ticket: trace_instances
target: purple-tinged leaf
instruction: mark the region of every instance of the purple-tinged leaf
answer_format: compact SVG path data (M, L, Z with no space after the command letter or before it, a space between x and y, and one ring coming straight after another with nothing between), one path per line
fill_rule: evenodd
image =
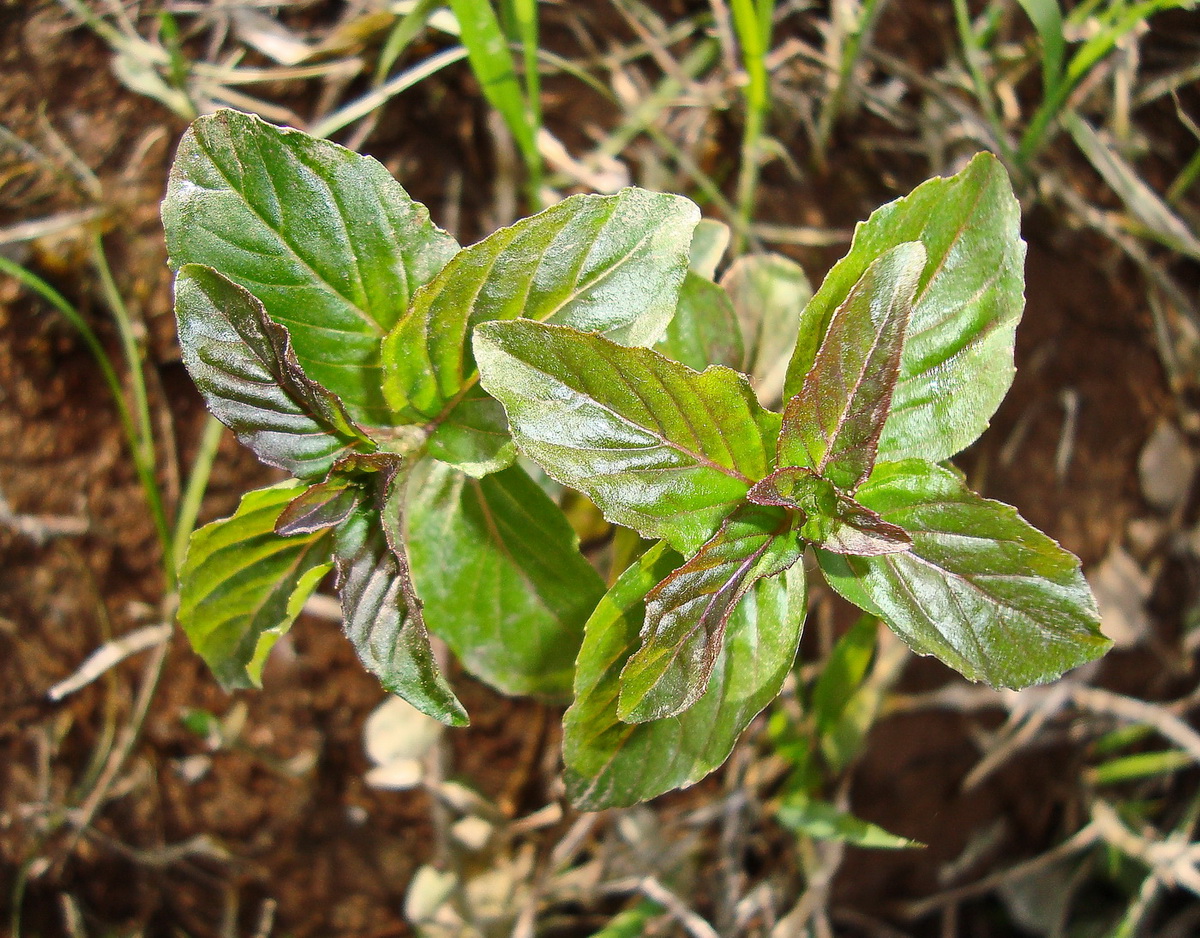
M355 511L335 532L335 562L345 630L365 667L377 675L386 690L401 697L423 712L453 727L468 724L468 715L439 671L422 614L421 605L412 584L407 557L401 537L404 476L398 466L383 469L377 482L375 511Z
M919 654L933 654L969 678L998 686L1018 688L1053 679L1068 669L1099 657L1112 643L1100 633L1096 604L1075 557L1023 520L1012 507L986 499L969 490L953 471L919 460L879 464L857 496L887 522L901 526L913 540L909 551L874 557L852 557L816 550L825 577L842 596L883 620Z
M296 130L273 126L253 115L222 109L194 121L180 143L161 213L172 267L193 263L209 265L256 294L274 320L290 328L298 359L310 377L340 396L353 418L371 426L393 426L395 417L383 402L380 341L407 309L415 291L433 277L459 249L453 238L432 224L426 207L412 201L384 166L372 158Z
M805 541L834 553L869 556L906 551L912 543L904 530L885 521L877 514L835 488L834 484L806 469L785 466L754 485L747 494L747 499L754 504L787 508L799 513L802 522L798 532Z
M787 372L785 399L799 393L834 313L871 262L903 242L922 241L929 257L914 303L891 410L879 444L878 459L889 461L918 457L935 463L949 458L979 437L1013 381L1014 332L1023 310L1023 267L1025 248L1019 233L1021 211L1002 163L990 153L979 153L955 176L927 180L908 195L882 207L857 226L849 253L831 269L800 317L797 344Z
M786 512L749 505L731 515L719 531L695 555L656 586L647 596L646 620L642 632L643 644L621 671L618 716L622 721L636 723L666 718L687 709L703 694L718 656L727 621L741 599L759 579L776 575L791 566L803 554L803 543L790 531L791 519Z
M610 520L634 528L647 537L664 537L685 555L695 552L743 500L751 485L770 471L772 445L778 433L779 417L761 408L745 377L718 365L699 373L648 349L623 347L596 335L520 319L482 324L474 331L474 347L484 388L504 405L517 447L555 479L586 493Z
M181 268L176 280L176 313L184 363L212 413L233 431L265 463L282 468L303 479L323 476L337 459L356 446L373 450L376 444L351 419L337 396L308 378L293 352L287 329L271 320L258 298L211 268L191 263Z
M312 533L338 525L347 519L363 497L363 492L349 477L329 478L307 489L288 504L275 522L275 533L284 537Z
M898 373L912 302L927 256L920 242L907 242L888 251L869 266L834 313L813 365L799 392L787 404L778 443L778 465L808 468L846 491L852 491L869 475L889 409Z
M626 806L696 782L724 762L745 726L778 694L796 656L807 606L805 571L797 564L777 577L760 580L731 613L719 655L703 695L687 712L668 718L629 726L617 717L620 672L639 644L639 632L645 620L645 594L683 562L664 542L657 543L630 566L597 605L588 622L575 673L575 700L564 719L563 756L568 797L577 808L587 811Z

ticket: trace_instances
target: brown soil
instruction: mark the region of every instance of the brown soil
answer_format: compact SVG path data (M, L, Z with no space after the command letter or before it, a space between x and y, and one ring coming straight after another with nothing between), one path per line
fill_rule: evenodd
M93 789L108 730L126 725L147 656L123 663L107 678L53 705L44 694L108 637L161 619L162 583L154 534L107 391L84 345L56 313L0 279L0 490L14 514L85 520L87 534L41 541L0 525L0 921L9 922L9 885L29 874L23 916L25 935L61 934L64 894L84 909L86 933L253 934L265 899L277 902L276 934L401 936L403 894L412 872L430 856L429 806L423 794L375 792L363 783L362 721L383 695L331 624L302 617L268 674L263 693L223 695L179 634L172 643L162 684L132 756L82 839L55 812L84 803ZM962 462L986 494L1019 505L1024 515L1090 562L1098 560L1142 507L1132 467L1152 426L1171 405L1135 281L1115 275L1101 246L1076 236L1064 244L1052 221L1034 217L1029 228L1028 309L1018 340L1018 380L993 427ZM157 204L181 122L113 79L107 48L84 30L68 30L56 4L0 3L0 122L22 139L45 141L47 121L96 173L106 195L105 243L122 289L146 324L155 406L189 464L203 419L203 409L177 359ZM836 901L877 916L937 888L936 870L961 854L971 836L999 821L1004 829L984 864L1029 856L1077 828L1076 788L1070 782L1079 754L1066 743L1020 757L968 794L959 785L979 755L971 740L972 717L932 713L890 717L875 729L868 755L854 775L853 801L858 814L931 845L924 853L852 852L835 888ZM434 91L407 94L369 146L436 215L450 169L486 180L491 157L470 142L481 118L460 71ZM453 737L455 772L514 814L546 804L539 766L556 716L534 704L506 700L457 675L475 725ZM922 168L854 152L826 178L797 185L773 168L764 180L764 219L843 227L920 179ZM86 205L86 183L22 158L0 165L0 226ZM116 339L87 267L86 243L51 238L20 257L74 301L116 358ZM229 439L224 440L201 521L229 514L241 492L272 477ZM239 746L214 752L182 722L192 709L223 715L238 703L249 710ZM1055 472L1064 425L1063 392L1079 395L1078 423L1068 470ZM479 234L488 194L466 186L463 239ZM947 670L924 660L915 664L905 686L928 688L950 678ZM570 99L553 102L547 118L570 141ZM836 256L836 251L798 252L815 279ZM1153 673L1144 662L1129 660L1130 674ZM196 779L197 756L212 760ZM1119 675L1125 658L1105 666Z

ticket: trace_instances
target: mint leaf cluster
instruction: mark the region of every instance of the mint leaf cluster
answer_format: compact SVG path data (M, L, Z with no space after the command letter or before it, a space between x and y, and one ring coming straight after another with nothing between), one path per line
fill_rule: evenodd
M980 435L1012 382L1013 335L1024 303L1019 211L1000 163L983 153L956 176L934 179L873 214L814 295L798 267L780 256L741 257L715 282L726 234L685 198L629 188L611 196L575 196L461 249L377 162L337 146L227 109L196 121L182 141L163 208L184 362L210 408L262 461L290 472L295 480L247 494L235 515L195 532L183 573L180 623L225 687L256 686L267 654L327 573L334 572L348 638L385 687L446 724L464 725L468 716L435 662L428 633L442 637L469 671L503 692L573 702L565 717L564 756L569 796L583 809L628 804L695 781L722 763L747 723L778 693L796 655L806 611L805 551L836 591L892 628L918 653L935 655L970 678L1012 688L1050 679L1106 650L1095 607L1077 560L1006 507L975 494L945 461ZM606 589L554 497L554 481L586 495L608 520L649 540Z

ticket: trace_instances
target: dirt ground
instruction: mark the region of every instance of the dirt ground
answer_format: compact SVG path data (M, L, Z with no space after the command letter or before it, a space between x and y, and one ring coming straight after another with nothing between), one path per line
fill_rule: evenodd
M379 791L366 786L361 724L384 695L332 623L304 616L272 661L262 693L224 694L178 632L142 732L117 777L104 778L101 756L117 746L144 683L148 654L133 657L90 686L55 704L45 694L108 638L163 620L163 584L153 528L104 384L83 342L55 311L0 276L0 488L6 517L33 518L34 525L0 524L0 923L9 923L18 882L23 884L22 935L65 935L64 895L82 911L82 935L252 935L271 907L276 935L408 935L402 912L407 882L431 852L430 805L424 793ZM1155 345L1153 321L1132 268L1092 235L1066 230L1047 212L1026 219L1028 306L1018 337L1018 378L990 431L959 462L985 494L1011 503L1093 567L1147 509L1137 485L1137 457L1158 421L1180 417ZM164 485L175 493L197 446L205 412L178 359L157 205L183 121L122 86L111 73L109 48L49 2L0 3L0 123L21 140L60 138L95 175L95 183L56 154L53 168L9 149L0 158L0 228L87 206L93 184L104 192L103 238L121 290L144 324L153 403L165 447L179 450ZM938 873L989 829L996 833L971 869L976 874L1034 855L1078 828L1081 809L1074 779L1086 756L1066 727L1014 758L968 793L960 785L979 757L978 733L995 728L1002 715L929 711L891 715L878 724L849 788L856 814L930 845L918 853L851 850L833 886L833 903L875 920L897 921L897 909L940 888ZM474 725L451 736L453 773L517 818L558 797L542 767L555 757L557 710L505 699L455 672ZM486 180L492 154L474 143L485 117L464 71L398 98L383 129L366 144L437 217L451 169ZM842 229L922 179L920 162L849 149L828 173L797 183L775 166L764 177L764 220ZM1097 683L1151 700L1178 697L1195 684L1178 649L1196 572L1176 562L1159 578L1153 641L1136 651L1115 653L1099 666ZM73 301L115 355L118 341L89 265L87 243L76 230L21 246L14 258L40 273ZM200 520L228 515L242 492L273 477L226 435ZM237 744L214 751L186 720L194 710L223 715L246 708ZM1001 935L990 897L960 907L963 935ZM954 680L947 668L914 660L899 689L911 695ZM484 230L488 193L466 186L462 206L463 243ZM717 779L654 803L666 816L703 803L723 782ZM570 101L549 87L546 121L568 142L574 132ZM779 857L785 835L767 830L746 849L748 869ZM881 34L895 46L928 24L905 7ZM792 250L817 282L840 248ZM932 914L901 925L907 934L947 934L947 918ZM55 812L82 810L94 798L94 817L83 832ZM574 818L569 814L532 841L552 844ZM546 36L569 43L570 31L550 23ZM847 922L841 935L872 934L868 927ZM867 118L838 137L874 129ZM577 923L554 934L591 934Z

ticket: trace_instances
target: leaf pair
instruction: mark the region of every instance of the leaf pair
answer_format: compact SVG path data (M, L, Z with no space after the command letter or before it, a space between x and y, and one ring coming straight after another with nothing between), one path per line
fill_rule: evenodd
M851 489L869 473L896 378L911 301L925 260L921 244L899 246L871 266L836 313L809 381L785 411L782 426L758 404L744 377L720 367L699 374L648 350L626 349L594 336L527 323L491 324L476 330L475 346L485 388L504 404L520 448L557 479L588 494L611 520L634 527L645 537L662 537L692 557L662 582L649 597L642 646L622 671L619 717L632 722L661 719L691 707L706 689L730 614L754 583L788 568L801 556L805 540L846 551L879 552L907 548L905 535L835 489L826 476Z
M262 459L313 485L286 506L275 500L277 544L264 523L267 502L255 499L255 525L248 529L240 513L201 532L228 543L202 588L189 564L182 588L192 601L181 620L198 649L232 687L257 682L270 638L291 624L275 596L293 597L296 611L321 577L314 571L300 595L299 574L336 565L348 632L367 666L410 702L451 723L464 717L433 667L420 610L470 669L504 691L566 697L584 622L603 590L600 578L578 553L578 540L558 508L521 468L508 468L515 454L502 408L477 386L468 333L478 322L527 316L601 331L622 341L648 343L659 337L675 308L698 210L685 199L631 189L609 197L577 196L462 251L374 160L236 112L222 111L195 122L181 144L163 212L172 262L178 268L176 305L184 360L212 410ZM277 585L260 581L226 617L219 613L219 570L237 575L239 534L254 548L288 557L307 544L304 570L279 569Z
M1001 167L982 154L956 177L932 180L861 224L851 248L799 315L800 333L788 370L783 418L760 406L744 376L717 365L699 373L650 350L623 348L596 335L529 322L487 323L475 329L474 348L483 387L504 406L517 447L556 479L587 494L609 519L664 541L689 560L670 568L662 546L618 582L588 624L564 743L569 777L581 803L595 807L649 797L693 777L689 771L661 768L641 747L672 733L702 707L722 708L738 690L718 681L725 646L748 598L772 588L811 542L822 570L838 591L894 628L917 652L937 655L971 677L1010 687L1045 680L1104 651L1095 606L1075 559L1004 506L971 493L956 474L935 464L967 445L983 430L1012 378L1012 335L1022 307L1018 209ZM733 343L713 341L691 323L668 331L662 347L700 363L699 349L733 358ZM708 303L710 326L727 318L708 281L690 274L680 312ZM724 758L716 744L697 763ZM606 645L596 632L617 632ZM771 660L794 656L795 644Z

